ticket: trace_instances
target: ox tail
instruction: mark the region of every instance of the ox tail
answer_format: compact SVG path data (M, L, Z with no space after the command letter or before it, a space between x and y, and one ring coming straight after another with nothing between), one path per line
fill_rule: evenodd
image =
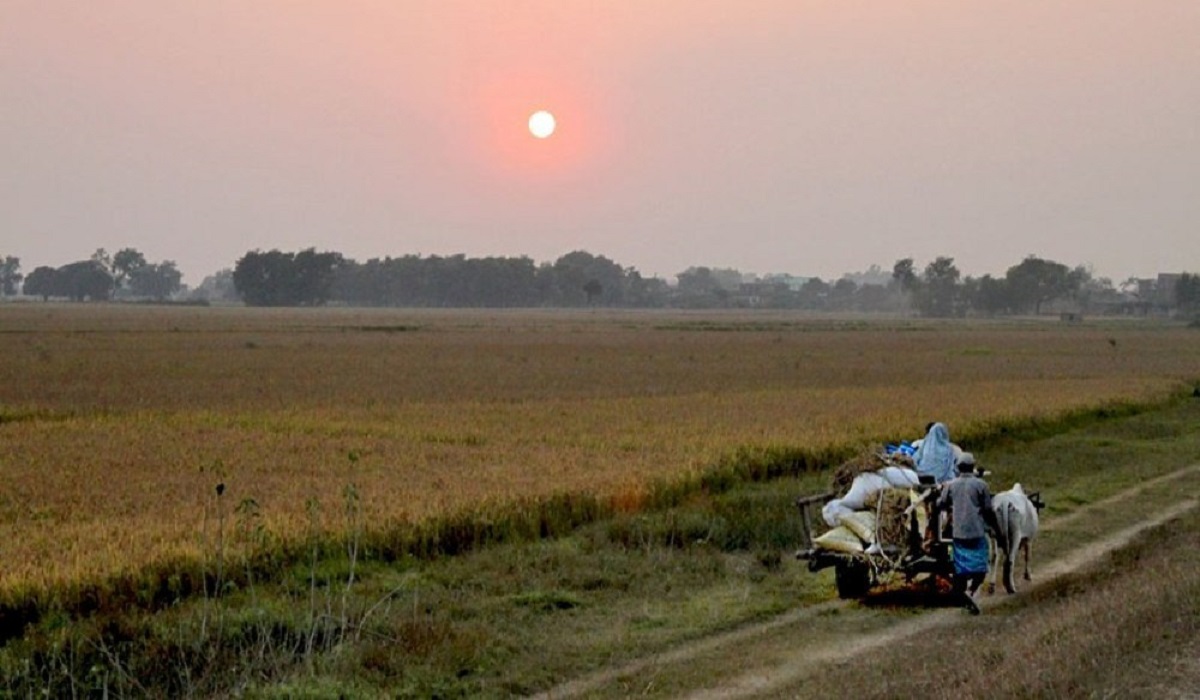
M1001 551L1007 553L1009 549L1009 543L1015 530L1015 525L1013 515L1015 509L1013 504L1005 502L999 507L995 509L996 523L996 530L995 534L998 547Z
M1003 570L1003 582L1006 589L1009 593L1015 592L1015 582L1012 577L1013 569L1013 563L1020 541L1019 522L1016 516L1017 510L1016 505L1007 501L996 513L999 531L997 538L999 548L1002 553Z

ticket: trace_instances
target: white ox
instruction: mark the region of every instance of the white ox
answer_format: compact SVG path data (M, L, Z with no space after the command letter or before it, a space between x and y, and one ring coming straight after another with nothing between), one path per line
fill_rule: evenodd
M993 499L993 510L996 516L997 531L989 534L993 536L991 552L991 580L988 586L988 593L994 593L999 565L1003 555L1004 586L1008 593L1016 593L1016 588L1013 578L1013 560L1020 549L1024 549L1024 580L1031 581L1030 566L1030 543L1037 535L1039 523L1038 511L1043 505L1037 493L1027 496L1019 482L1009 490L998 494Z

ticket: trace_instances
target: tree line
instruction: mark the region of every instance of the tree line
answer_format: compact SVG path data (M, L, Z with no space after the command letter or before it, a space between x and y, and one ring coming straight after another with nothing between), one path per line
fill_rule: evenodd
M206 278L191 296L208 301L239 301L252 306L291 306L492 307L764 308L872 312L914 312L930 318L1040 314L1052 306L1090 312L1103 308L1131 313L1158 311L1200 313L1200 275L1174 275L1169 291L1131 279L1118 286L1107 278L1095 278L1085 266L1074 267L1030 255L1009 268L1003 276L963 276L951 257L937 257L920 269L912 257L897 260L889 273L875 266L866 272L829 281L780 275L752 278L730 268L692 267L678 274L675 286L657 277L649 278L602 255L577 250L540 265L527 257L406 256L375 258L360 263L337 252L309 248L295 252L253 250L244 254L233 267ZM23 278L18 257L0 256L0 293L76 300L169 299L181 292L181 276L172 260L151 264L137 249L125 248L111 256L102 248L89 259L55 268L39 267Z
M251 251L237 261L231 275L236 294L248 304L268 306L300 306L333 303L360 306L440 307L509 307L654 306L664 296L668 285L660 279L644 279L635 269L622 267L606 257L578 251L562 256L553 263L538 265L527 257L406 256L372 259L360 264L339 254L308 249L293 253Z
M162 301L174 296L182 287L182 276L174 261L148 262L142 253L132 248L125 248L112 255L101 247L89 259L73 262L59 267L39 266L26 276L20 273L20 259L13 256L4 256L0 265L0 291L5 296L15 295L18 289L28 296L40 297L44 300L59 298L75 301L100 301L118 298L144 298Z
M308 249L295 253L251 251L238 261L231 275L233 292L248 304L270 306L319 305L329 303L357 306L434 307L542 307L731 308L748 307L831 311L896 312L914 310L922 316L938 318L1040 314L1052 303L1087 312L1101 307L1132 313L1165 310L1200 312L1200 275L1180 274L1169 295L1131 279L1117 287L1109 278L1095 278L1085 266L1073 267L1031 255L1009 268L1003 276L964 277L950 257L938 257L919 271L912 257L896 261L890 275L875 267L856 282L850 274L835 281L779 276L749 279L733 268L692 267L678 274L673 286L658 278L644 278L637 270L585 251L573 251L550 263L536 264L527 257L410 256L378 258L360 264L339 254Z

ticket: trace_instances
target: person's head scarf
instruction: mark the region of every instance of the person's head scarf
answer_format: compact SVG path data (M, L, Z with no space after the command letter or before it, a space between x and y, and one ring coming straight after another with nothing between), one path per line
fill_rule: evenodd
M955 478L955 458L947 427L941 423L934 423L923 440L914 457L917 473L932 475L936 482L940 483Z

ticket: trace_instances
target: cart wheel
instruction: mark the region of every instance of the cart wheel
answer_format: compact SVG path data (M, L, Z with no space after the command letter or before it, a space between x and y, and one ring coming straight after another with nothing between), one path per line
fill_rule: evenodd
M839 598L846 599L856 599L864 597L870 589L870 573L868 568L864 563L858 562L838 563L835 568L835 582Z

